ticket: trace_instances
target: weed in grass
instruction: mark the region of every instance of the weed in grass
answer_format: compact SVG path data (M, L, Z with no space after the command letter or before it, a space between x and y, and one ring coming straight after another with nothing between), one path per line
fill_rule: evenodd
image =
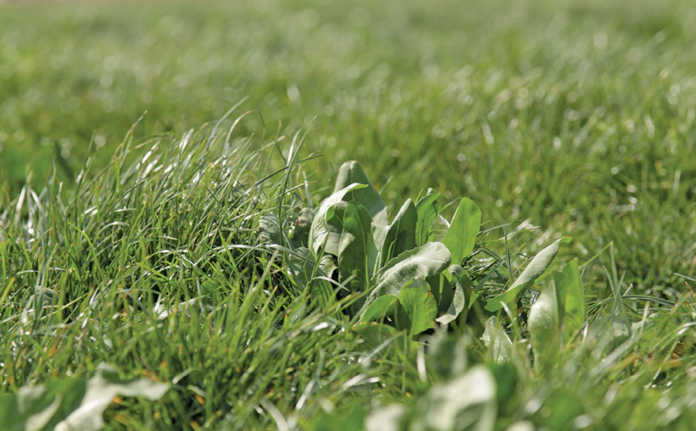
M106 429L244 428L330 429L390 425L397 429L446 428L469 424L484 429L537 426L553 429L687 429L693 422L695 396L692 371L696 364L693 298L687 295L675 303L630 292L619 272L613 251L609 246L605 294L581 298L587 268L598 263L570 264L547 276L534 257L526 270L514 252L504 259L488 249L497 243L510 245L508 236L494 237L495 228L476 233L480 215L469 200L460 200L454 216L444 221L433 191L402 207L390 224L371 217L361 201L370 182L338 188L343 200L328 199L343 209L342 218L319 205L312 219L304 208L313 206L297 155L298 143L280 163L272 160L272 148L253 150L258 137L240 135L233 120L216 128L189 132L176 142L147 142L151 150L143 154L129 136L106 171L92 172L89 165L70 191L53 180L40 192L28 186L2 213L0 252L2 291L0 357L3 412L26 387L58 387L67 374L84 383L104 362L114 365L121 380L149 379L170 385L158 402L141 397L116 399L102 414ZM433 247L457 258L459 266L440 269L439 282L414 271L394 287L394 297L406 315L375 312L397 303L392 298L369 294L380 287L380 273L341 299L335 289L348 286L362 259L341 274L341 255L356 238L374 239L377 230L386 228L385 241L375 256L400 250L403 259L373 259L388 269ZM501 311L486 311L484 306L521 278L536 278L516 300L505 302ZM328 239L298 252L314 235L321 216L338 240L337 250L327 250ZM269 219L278 222L270 236L259 235ZM334 274L324 273L325 257L333 259ZM437 291L448 283L457 289L451 296ZM367 179L353 163L350 174ZM539 286L542 292L536 301L529 294ZM436 314L425 305L434 297ZM274 234L283 244L268 243ZM439 326L432 334L422 329ZM365 307L354 308L362 297Z
M68 187L88 157L96 169L108 166L109 156L131 124L147 110L135 137L139 141L171 132L183 134L189 126L222 116L229 106L248 96L247 106L260 111L239 126L247 133L264 127L287 137L300 127L312 130L307 151L329 155L304 166L308 178L319 189L330 184L342 161L358 159L380 185L385 199L394 203L402 196L415 196L426 184L434 187L447 202L466 195L481 207L489 227L507 223L514 227L525 220L547 232L572 236L576 243L560 253L584 260L613 241L619 268L636 292L675 301L684 289L676 273L693 275L696 269L694 234L696 171L689 155L694 153L694 61L690 53L695 41L694 9L688 0L637 0L630 9L619 1L474 1L465 7L455 0L358 1L347 3L258 1L227 3L211 1L134 4L90 3L77 8L68 3L3 5L0 21L0 149L0 197L7 202L18 193L31 170L32 185L40 190L51 174L55 159L58 177ZM594 286L603 284L600 271L587 274ZM523 240L517 240L513 252L527 248Z

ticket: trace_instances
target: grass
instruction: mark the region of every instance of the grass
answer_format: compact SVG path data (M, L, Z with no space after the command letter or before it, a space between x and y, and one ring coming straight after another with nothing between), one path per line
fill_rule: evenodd
M309 172L311 180L325 185L331 181L319 172L333 172L344 159L360 160L391 199L431 185L451 198L466 195L479 202L490 224L509 223L508 231L524 219L546 231L572 235L577 241L576 254L588 257L609 242L615 242L620 269L635 289L675 299L684 284L674 274L694 274L694 244L682 240L693 236L695 170L687 155L694 152L694 61L688 53L696 38L691 22L693 11L687 2L644 2L628 11L618 3L590 2L479 2L467 8L446 0L432 4L367 2L344 5L309 3L236 2L234 9L216 2L194 5L186 3L111 4L4 6L0 24L3 28L0 78L0 173L6 195L14 196L31 171L33 183L39 186L51 175L54 160L60 178L71 181L89 155L102 167L129 127L147 111L134 136L141 139L173 133L219 118L231 106L246 97L246 107L256 112L249 128L275 136L308 129L307 149L324 155ZM419 185L400 172L418 171Z
M530 356L528 336L503 314L485 324L491 344L481 342L480 321L460 322L445 332L411 338L405 333L360 331L348 307L352 296L341 299L319 295L313 284L301 284L284 263L283 250L265 246L258 227L264 215L283 213L288 225L304 204L304 167L283 161L273 145L257 151L258 138L238 134L233 123L192 132L177 141L148 142L149 151L129 164L128 160L140 152L129 136L103 172L86 171L69 192L52 179L40 193L27 186L1 217L0 255L2 291L0 359L4 389L13 393L29 383L49 382L63 375L90 375L100 363L112 363L124 378L145 377L172 384L162 400L122 399L104 413L108 429L228 428L233 429L266 428L353 429L361 427L366 415L394 401L409 406L405 421L415 426L438 407L431 392L479 363L491 370L496 380L497 430L522 420L556 429L571 427L609 429L688 429L694 418L694 306L689 294L676 304L661 304L656 298L626 295L610 252L606 280L613 294L592 302L587 327L564 347L558 366L539 368ZM508 273L518 273L523 262L517 257L509 269L505 258L471 260L469 270L484 274L480 289L495 289ZM481 234L477 249L500 247L507 241L495 232ZM287 164L270 177L271 166Z
M90 375L101 361L116 365L124 377L145 376L174 384L160 402L126 398L104 413L110 429L231 428L345 426L349 430L381 406L395 401L420 418L436 407L432 391L480 363L492 370L497 388L497 430L522 420L554 430L583 425L596 429L688 429L694 418L693 284L696 265L694 131L694 12L687 1L641 2L628 10L618 2L476 1L465 7L451 0L429 2L234 2L120 4L116 3L2 5L0 46L0 310L0 381L6 393L66 375ZM513 341L504 361L465 324L448 334L467 365L449 366L452 354L420 349L403 333L379 348L355 333L346 298L318 300L308 287L294 283L282 257L258 242L259 218L280 208L289 220L306 203L305 186L314 198L325 196L341 161L359 159L391 206L431 185L448 200L470 196L483 210L484 230L476 245L495 254L487 286L498 290L519 271L531 253L561 234L574 238L558 259L580 258L587 295L589 330L566 346L559 367L535 370L523 321L518 334L502 314L497 322ZM253 111L235 125L227 119L215 133L209 124L245 97L242 109ZM321 156L293 166L286 160L302 139L300 157Z

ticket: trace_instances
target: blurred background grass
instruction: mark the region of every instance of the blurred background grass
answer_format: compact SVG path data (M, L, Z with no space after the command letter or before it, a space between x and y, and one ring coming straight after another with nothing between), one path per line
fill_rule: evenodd
M265 133L269 140L306 129L306 151L324 155L306 166L313 182L328 186L342 160L359 159L390 201L432 184L448 198L468 195L482 207L487 227L503 224L510 233L523 221L540 228L534 236L571 235L576 241L571 252L586 260L611 240L616 244L618 269L626 284L642 292L670 297L690 286L674 273L694 274L696 267L696 126L696 27L696 11L688 1L563 1L405 0L336 2L255 0L227 2L201 1L14 3L0 8L0 206L15 196L30 173L34 186L40 186L54 170L69 185L88 157L103 166L130 127L145 113L134 133L138 139L181 132L220 117L233 105L247 96L244 107L255 112L242 125L249 132Z

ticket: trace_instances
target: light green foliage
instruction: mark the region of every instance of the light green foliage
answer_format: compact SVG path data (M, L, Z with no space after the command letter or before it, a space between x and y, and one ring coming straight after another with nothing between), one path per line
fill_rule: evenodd
M570 340L582 327L586 317L584 308L585 296L584 287L581 279L577 260L572 260L559 272L553 272L553 278L554 284L559 294L559 303L563 305L562 310L562 320L564 336L564 340Z
M561 346L561 309L558 299L558 293L555 286L549 286L542 290L536 301L532 306L529 313L528 324L528 329L530 333L531 341L534 351L535 363L540 371L550 366L558 359L558 352Z
M469 256L473 252L475 240L479 232L481 223L481 212L478 206L474 202L467 198L462 198L452 218L448 230L443 239L443 243L447 246L452 255L452 262L456 264L461 264L463 259Z
M361 188L366 186L355 183L335 192L329 197L322 202L314 217L309 234L309 243L310 249L317 254L323 248L326 253L337 255L340 247L343 218L343 213L345 210L345 203L342 199L352 190Z
M358 203L365 207L371 217L375 218L375 222L386 222L386 205L379 194L369 180L361 165L355 161L348 161L341 165L335 182L334 193L338 192L353 184L362 184L364 187L352 190L349 197L347 199Z
M388 262L386 267L378 276L377 283L374 294L376 295L387 294L398 294L402 286L414 279L423 280L433 277L438 277L443 270L446 269L450 261L450 255L448 250L442 243L436 242L431 242L419 247L408 251L396 258Z
M462 312L466 310L467 305L473 305L475 299L471 293L469 295L469 300L470 304L467 304L467 299L465 283L468 282L461 279L458 273L462 271L461 267L454 265L449 267L445 276L447 280L452 280L447 286L452 289L452 300L446 312L437 318L438 323L445 325L455 320Z
M392 221L387 228L383 239L381 238L384 231L383 227L377 227L375 234L376 238L375 241L381 251L380 256L381 263L383 264L393 257L397 257L404 252L413 249L416 245L416 235L419 218L415 207L411 199L407 199ZM425 223L424 219L419 221Z
M343 215L341 237L337 254L339 274L342 280L347 280L352 277L351 285L357 286L356 291L367 284L376 258L376 253L371 234L371 219L369 214L363 206L348 202L345 207Z
M398 300L404 313L403 317L397 314L396 319L399 326L408 329L409 333L415 335L433 327L435 318L437 314L437 305L433 296L430 290L430 286L424 280L416 280L404 286L398 293Z
M106 361L128 376L145 376L173 387L157 402L127 398L102 410L106 429L168 429L184 427L245 428L268 427L274 416L256 413L260 409L314 412L323 397L340 400L355 384L342 386L360 374L363 366L345 356L371 354L390 333L375 332L373 347L342 317L347 305L337 300L329 283L321 278L312 252L304 247L292 248L292 241L278 247L269 247L271 237L283 239L282 232L307 214L288 197L286 169L272 175L270 154L250 150L256 138L236 136L234 121L228 121L215 132L205 127L139 155L129 137L115 155L106 171L94 172L87 169L74 189L68 191L52 181L40 192L27 186L21 196L0 211L0 302L0 381L3 386L3 401L15 397L23 386L59 387L65 375L90 375L95 365ZM1 403L0 424L16 417L13 407ZM44 412L53 400L31 401L30 414ZM392 360L404 351L386 345L377 353ZM406 364L394 368L395 375L409 372ZM270 226L276 235L259 235L259 231ZM82 398L62 398L76 407ZM273 219L280 203L284 211Z
M538 298L529 311L528 326L538 371L543 370L555 365L561 346L577 333L585 321L584 306L584 291L578 268L577 261L573 260L562 271L553 273L553 282L543 288Z
M322 264L324 271L338 267L338 283L352 292L368 292L368 302L360 313L363 319L382 319L391 312L402 311L402 316L394 315L397 327L408 330L413 335L433 327L439 310L444 312L436 321L444 325L453 322L466 307L466 295L460 280L445 271L452 261L452 254L460 263L472 253L476 236L480 230L481 214L477 206L468 199L462 199L443 237L443 242L433 241L417 246L418 242L433 237L433 222L438 214L434 193L426 194L417 206L408 198L389 224L384 202L358 163L350 160L342 165L332 194L321 202L315 214L308 237L309 247L317 256L318 261L324 258L335 261L336 265ZM389 299L379 299L384 295L398 298L399 307L395 308ZM263 238L274 238L268 232ZM405 286L416 283L405 292Z
M428 189L427 193L420 199L418 201L416 205L417 211L416 240L418 245L424 245L430 238L433 223L439 213L439 209L437 204L440 194L436 193L432 189Z

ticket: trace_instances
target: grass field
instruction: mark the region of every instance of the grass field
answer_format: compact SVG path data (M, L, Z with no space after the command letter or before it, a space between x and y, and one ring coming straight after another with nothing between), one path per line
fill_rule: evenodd
M696 409L693 285L696 281L696 55L696 11L688 1L579 1L360 1L348 2L259 0L231 2L148 2L16 3L0 6L0 331L0 420L28 403L16 393L27 385L43 384L64 397L63 412L101 362L115 366L121 379L144 377L171 385L160 401L120 397L103 414L109 429L231 428L351 429L397 416L403 429L445 429L475 423L482 429L690 429ZM461 262L484 301L508 288L534 254L561 236L568 237L550 268L565 272L576 258L581 269L586 326L565 338L546 366L530 318L531 288L510 311L471 313L450 323L447 331L399 331L397 314L384 317L372 332L354 329L365 324L354 303L375 285L347 295L326 295L325 280L305 281L293 267L299 248L280 233L279 245L270 246L260 233L274 217L284 231L308 205L315 208L330 193L340 166L345 160L358 160L394 214L403 201L431 187L441 195L442 214L450 221L460 196L470 197L481 209L482 223L473 255ZM496 396L470 400L450 396L472 385L492 388ZM554 275L538 281L534 287L564 286ZM34 404L43 408L55 400L48 395ZM473 311L479 304L469 291L467 301Z

